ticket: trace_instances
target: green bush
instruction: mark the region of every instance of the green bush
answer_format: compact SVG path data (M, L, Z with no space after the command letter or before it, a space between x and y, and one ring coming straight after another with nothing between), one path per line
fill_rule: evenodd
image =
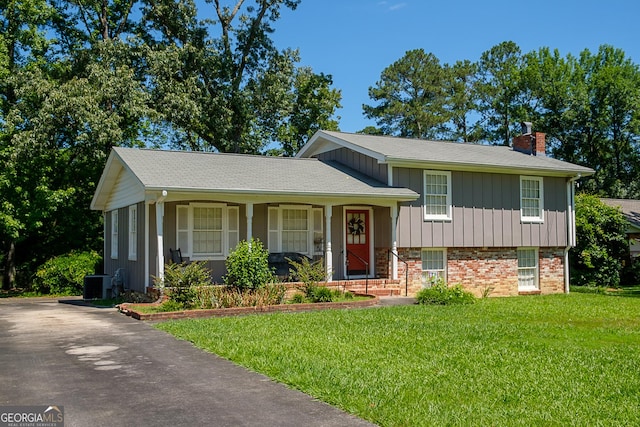
M287 260L291 266L290 271L291 275L296 277L301 284L295 287L304 294L306 298L315 302L315 294L319 288L318 282L326 280L326 271L325 271L323 259L321 259L315 262L311 262L308 258L305 257L299 262L287 258Z
M158 311L162 312L166 312L183 311L185 308L183 304L177 301L169 299L165 301L158 307Z
M435 282L431 287L424 288L417 293L416 297L419 304L441 305L458 304L471 304L475 302L475 297L469 292L464 290L460 284L458 284L450 287L441 279Z
M241 291L248 290L256 290L276 281L276 278L268 263L268 258L269 252L263 246L259 240L252 239L248 242L242 240L230 254L226 261L227 274L223 278L225 284Z
M620 285L621 274L623 267L623 262L628 252L628 241L626 235L627 222L620 209L606 205L596 196L585 194L576 195L576 230L577 238L576 247L570 250L570 279L572 285L596 287L616 287Z
M101 261L101 257L96 251L89 251L85 252L72 252L66 255L59 256L48 260L38 268L32 286L34 291L40 294L75 295L82 295L83 291L85 276L95 274L95 267Z
M173 301L179 304L185 309L191 308L196 305L196 289L199 287L208 286L212 284L211 271L205 266L205 262L194 262L187 264L181 264L173 263L165 265L164 280L154 276L154 284L159 288Z
M289 301L289 303L294 304L298 304L305 303L307 300L304 294L298 292L294 294L293 294Z
M333 302L335 293L330 289L324 286L316 286L311 295L310 298L314 303L325 302Z

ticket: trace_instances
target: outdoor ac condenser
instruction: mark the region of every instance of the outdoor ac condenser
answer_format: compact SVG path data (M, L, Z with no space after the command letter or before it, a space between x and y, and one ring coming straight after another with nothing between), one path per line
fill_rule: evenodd
M106 299L111 297L112 278L108 275L90 275L84 277L84 282L83 299L87 300L94 299Z

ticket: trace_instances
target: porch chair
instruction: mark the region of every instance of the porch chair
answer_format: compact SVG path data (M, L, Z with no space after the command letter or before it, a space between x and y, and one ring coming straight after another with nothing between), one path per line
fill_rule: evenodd
M178 248L174 250L170 248L171 262L174 263L181 264L185 261L184 260L181 253L181 249L179 248Z

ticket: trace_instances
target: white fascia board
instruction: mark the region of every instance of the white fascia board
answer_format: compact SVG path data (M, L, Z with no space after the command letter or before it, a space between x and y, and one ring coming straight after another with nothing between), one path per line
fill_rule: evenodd
M416 193L382 195L376 194L351 194L290 192L235 190L210 190L166 187L161 189L146 189L146 201L154 201L159 193L163 189L167 190L166 202L194 200L221 201L244 204L248 202L261 203L284 203L288 202L319 205L328 204L338 205L352 203L357 200L361 203L386 206L391 203L413 201L420 196Z
M108 198L109 192L105 194L105 191L112 189L116 181L120 171L123 167L121 161L114 164L114 160L116 156L114 151L112 151L108 158L93 196L90 206L90 210L105 210L106 203Z

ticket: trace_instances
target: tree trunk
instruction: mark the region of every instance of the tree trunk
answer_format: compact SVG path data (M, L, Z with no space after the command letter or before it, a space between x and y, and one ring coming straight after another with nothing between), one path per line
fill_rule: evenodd
M7 290L15 286L16 267L15 266L15 242L10 241L8 250L5 254L4 265L3 277L2 284L2 289Z

